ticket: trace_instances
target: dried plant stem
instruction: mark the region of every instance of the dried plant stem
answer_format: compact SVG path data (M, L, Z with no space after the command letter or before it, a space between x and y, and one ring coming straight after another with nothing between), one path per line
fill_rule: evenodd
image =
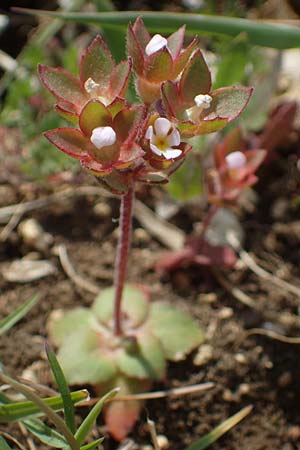
M120 217L119 230L119 237L115 262L114 285L115 289L114 308L114 335L119 336L123 335L122 320L122 311L121 307L124 285L127 271L129 251L131 240L132 218L134 198L134 187L132 186L128 191L128 192L121 197Z
M233 234L234 233L228 233L227 240L238 253L240 258L249 269L261 278L269 281L284 291L290 292L300 298L300 288L296 286L289 283L273 274L267 271L258 265L251 255L242 248L239 242Z

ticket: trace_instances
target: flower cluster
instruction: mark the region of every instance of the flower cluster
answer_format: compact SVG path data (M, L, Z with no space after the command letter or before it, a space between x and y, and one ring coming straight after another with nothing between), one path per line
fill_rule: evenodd
M157 33L152 39L140 17L133 26L128 25L127 44L128 59L116 65L110 51L100 36L97 36L83 54L80 61L78 78L62 68L55 68L39 65L40 78L45 86L56 98L56 111L66 119L72 122L73 126L55 129L45 133L46 138L60 150L72 157L78 159L83 167L95 175L104 187L117 194L124 194L137 181L148 183L165 183L173 172L180 166L191 147L186 138L219 130L239 115L246 105L251 95L251 89L242 87L227 87L211 92L211 78L209 70L198 46L198 40L194 39L187 48L183 49L185 27L181 28L166 39ZM136 91L142 102L138 105L130 105L125 98L131 72L135 76Z

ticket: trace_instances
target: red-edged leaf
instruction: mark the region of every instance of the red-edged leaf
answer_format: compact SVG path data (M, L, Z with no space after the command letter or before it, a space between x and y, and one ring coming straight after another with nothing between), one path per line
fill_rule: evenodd
M45 132L45 136L46 138L59 149L65 153L75 158L80 159L87 154L88 148L92 145L86 137L82 134L80 130L73 128L59 128Z
M238 86L228 87L220 88L211 93L212 99L211 105L209 109L204 110L205 120L209 119L210 120L218 118L227 118L229 123L230 122L240 115L246 106L252 94L253 88Z
M172 57L168 49L166 47L154 53L148 57L146 61L145 72L145 76L148 81L155 82L161 82L166 80L170 78L170 75L172 71L173 62Z
M82 89L80 82L75 76L64 69L59 67L55 68L49 67L50 66L39 65L38 70L41 80L47 89L55 96L59 99L68 102L77 107L76 109L80 111L80 107L86 100L86 95Z
M174 62L172 75L172 79L175 79L185 67L190 57L198 45L198 38L195 38L185 50L184 50L179 54Z
M129 60L120 62L114 69L111 75L110 82L110 89L111 97L114 98L118 96L123 97L125 96L127 87L129 82L131 69L132 65L132 61L130 58Z
M179 92L183 99L187 102L193 102L196 95L201 94L205 94L209 92L211 87L211 75L206 63L200 50L198 49L193 56L184 70L180 79L179 88Z
M244 153L247 159L247 166L248 170L250 173L254 173L263 162L265 160L267 153L267 151L263 149L256 149L252 150L248 150L248 151Z
M80 161L83 168L84 168L95 175L96 176L100 177L104 177L110 174L113 170L112 166L106 167L101 163L95 160L88 155L89 156L86 156Z
M79 120L80 127L84 134L90 137L94 129L98 127L112 126L112 118L110 113L106 107L99 101L95 99L93 99L85 105L80 115Z
M214 153L215 162L217 167L222 167L225 163L225 159L226 155L230 152L237 151L237 150L242 151L245 149L245 144L242 138L242 133L240 127L235 127L232 131L227 134L224 138L216 147Z
M136 38L140 45L142 49L145 49L146 45L147 45L151 38L151 37L148 31L145 26L143 21L141 17L138 17L135 22L133 26L133 31L136 37Z
M168 81L162 84L162 96L163 104L168 114L176 118L176 114L180 108L180 101L176 84L172 81Z
M134 69L137 74L141 75L143 74L144 60L144 54L142 49L139 43L136 38L135 34L131 25L129 23L127 30L127 37L126 42L127 54L132 58L133 66Z
M72 112L67 108L66 108L60 104L56 104L55 107L56 112L62 117L72 123L77 125L78 123L78 116L76 113Z
M181 51L184 39L185 29L185 25L181 27L167 38L168 43L168 47L172 55L173 59L176 59L180 52Z
M80 78L83 84L84 84L87 79L90 78L97 83L102 87L108 86L111 74L114 67L114 62L110 51L101 37L98 35L92 42L83 54L81 58L79 69L80 74Z
M185 122L178 122L177 126L180 132L183 137L190 137L198 135L206 134L218 131L225 127L228 122L228 119L216 119L214 120L203 120L199 123L195 124L189 121Z
M135 138L139 130L139 126L142 119L145 113L144 107L139 105L140 106L136 106L125 108L116 115L113 120L113 127L117 134L118 140L122 146L129 145Z
M122 98L118 97L116 97L112 103L107 106L107 108L110 113L112 117L115 117L118 112L119 112L126 107L126 100Z

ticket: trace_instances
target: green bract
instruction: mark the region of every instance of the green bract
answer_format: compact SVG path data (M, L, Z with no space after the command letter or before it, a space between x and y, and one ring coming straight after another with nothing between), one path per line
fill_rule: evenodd
M174 361L183 360L188 352L203 342L203 333L189 315L161 301L150 303L148 296L144 289L131 285L126 285L124 292L122 312L124 324L124 335L119 337L112 334L114 289L110 288L104 290L95 300L90 309L80 307L69 312L55 311L49 322L49 330L52 341L59 347L58 356L67 380L71 384L95 384L102 392L108 388L121 387L121 395L139 392L150 386L153 381L163 379L166 374L166 360ZM141 403L134 402L129 408L132 412L131 416L127 414L120 420L122 404L117 406L114 402L106 408L106 415L109 419L110 432L120 440L126 435L129 422L135 422Z

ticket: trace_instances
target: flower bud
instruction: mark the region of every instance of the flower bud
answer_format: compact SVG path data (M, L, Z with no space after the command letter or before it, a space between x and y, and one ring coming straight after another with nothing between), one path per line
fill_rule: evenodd
M106 127L98 127L93 130L92 133L90 140L95 146L98 149L115 144L116 142L116 134L112 127L108 126L104 126Z
M245 166L247 162L247 159L243 152L237 151L236 151L228 154L225 158L227 164L229 169L232 170L240 169L244 167Z
M155 34L157 35L154 35L145 48L145 52L147 56L149 56L165 47L167 47L168 42L166 38L165 38L159 34Z

